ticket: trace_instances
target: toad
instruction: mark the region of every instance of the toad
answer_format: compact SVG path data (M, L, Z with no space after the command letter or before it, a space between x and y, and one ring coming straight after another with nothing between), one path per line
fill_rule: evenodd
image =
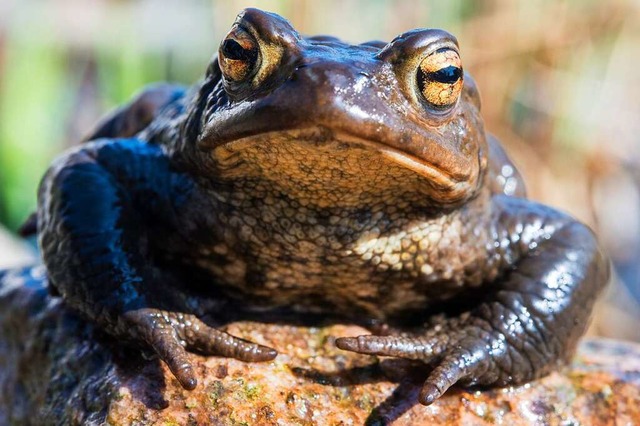
M388 43L374 41L353 46L329 36L302 37L283 17L249 8L239 15L199 84L189 89L170 85L153 86L100 123L87 142L57 158L44 177L39 190L37 220L39 242L52 287L75 309L117 338L141 343L157 353L185 389L194 389L198 380L187 351L194 351L252 362L274 359L276 350L235 337L201 320L210 301L232 300L253 313L282 308L301 314L342 315L355 320L370 319L385 324L413 323L412 327L389 327L385 333L335 339L338 348L365 354L405 358L430 365L419 399L430 405L452 385L504 386L530 381L558 367L570 357L586 327L596 297L609 278L609 266L590 228L563 213L526 199L523 181L496 139L484 131L478 89L463 67L457 39L442 30L419 29L406 32Z

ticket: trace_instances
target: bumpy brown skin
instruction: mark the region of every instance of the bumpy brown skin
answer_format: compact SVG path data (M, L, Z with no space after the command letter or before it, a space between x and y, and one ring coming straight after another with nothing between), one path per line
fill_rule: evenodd
M197 381L185 349L255 361L273 359L275 350L237 339L198 320L224 301L240 300L247 310L283 307L303 312L344 313L355 319L370 318L393 324L413 320L413 328L393 328L394 335L338 338L335 344L346 350L418 360L433 365L419 400L429 405L452 385L505 385L521 383L543 375L570 357L587 323L594 300L608 279L608 264L589 229L568 216L525 199L523 182L496 140L484 134L478 93L471 78L460 70L456 39L441 30L414 30L386 44L375 42L352 46L330 37L301 38L284 18L253 9L243 11L200 85L188 92L173 86L156 86L104 121L93 134L98 138L59 158L45 176L39 194L39 238L51 281L68 302L113 335L147 343L165 361L185 388L194 389Z

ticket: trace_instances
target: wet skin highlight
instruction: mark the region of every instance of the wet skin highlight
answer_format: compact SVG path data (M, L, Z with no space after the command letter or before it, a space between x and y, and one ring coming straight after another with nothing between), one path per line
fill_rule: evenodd
M588 323L594 302L609 278L609 265L590 229L568 215L526 199L524 184L497 140L484 131L479 93L471 77L465 73L456 38L442 30L413 29L391 41L351 45L329 36L302 38L283 17L249 8L240 14L200 83L191 88L156 84L99 123L86 143L60 156L45 174L39 192L37 231L50 282L68 303L113 336L153 348L186 390L198 383L187 350L257 362L275 358L276 350L234 337L200 320L221 314L228 302L254 313L282 310L328 316L343 311L351 321L388 323L386 334L336 338L338 348L359 353L407 358L431 365L419 401L430 405L452 385L506 386L534 380L568 361Z

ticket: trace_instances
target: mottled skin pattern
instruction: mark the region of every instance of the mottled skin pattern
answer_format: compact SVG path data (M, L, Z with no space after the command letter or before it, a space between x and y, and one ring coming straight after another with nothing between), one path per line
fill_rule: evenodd
M497 141L483 132L478 92L470 76L462 74L456 39L441 30L413 30L390 42L349 45L330 37L301 38L284 18L249 8L240 15L201 84L190 90L168 85L152 87L101 123L87 143L57 159L45 176L39 192L38 229L44 260L53 286L69 303L114 336L145 343L157 352L187 390L196 387L196 378L186 349L252 361L270 360L277 355L273 349L237 339L200 321L211 302L234 299L253 312L280 306L295 311L342 315L357 321L372 319L388 324L384 334L336 339L337 346L345 350L419 360L433 366L419 398L429 405L453 384L499 386L527 382L548 372L570 357L588 322L593 302L609 277L608 264L590 230L567 215L525 199L523 183Z

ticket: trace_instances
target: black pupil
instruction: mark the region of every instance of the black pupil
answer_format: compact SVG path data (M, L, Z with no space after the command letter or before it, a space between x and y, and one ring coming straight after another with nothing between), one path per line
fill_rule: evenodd
M426 74L429 80L435 81L446 84L453 84L457 82L462 76L462 69L458 67L454 66L448 66L437 71Z
M228 39L223 42L221 50L225 57L232 60L251 61L255 60L257 55L255 49L246 49L241 46L238 42L232 39Z

